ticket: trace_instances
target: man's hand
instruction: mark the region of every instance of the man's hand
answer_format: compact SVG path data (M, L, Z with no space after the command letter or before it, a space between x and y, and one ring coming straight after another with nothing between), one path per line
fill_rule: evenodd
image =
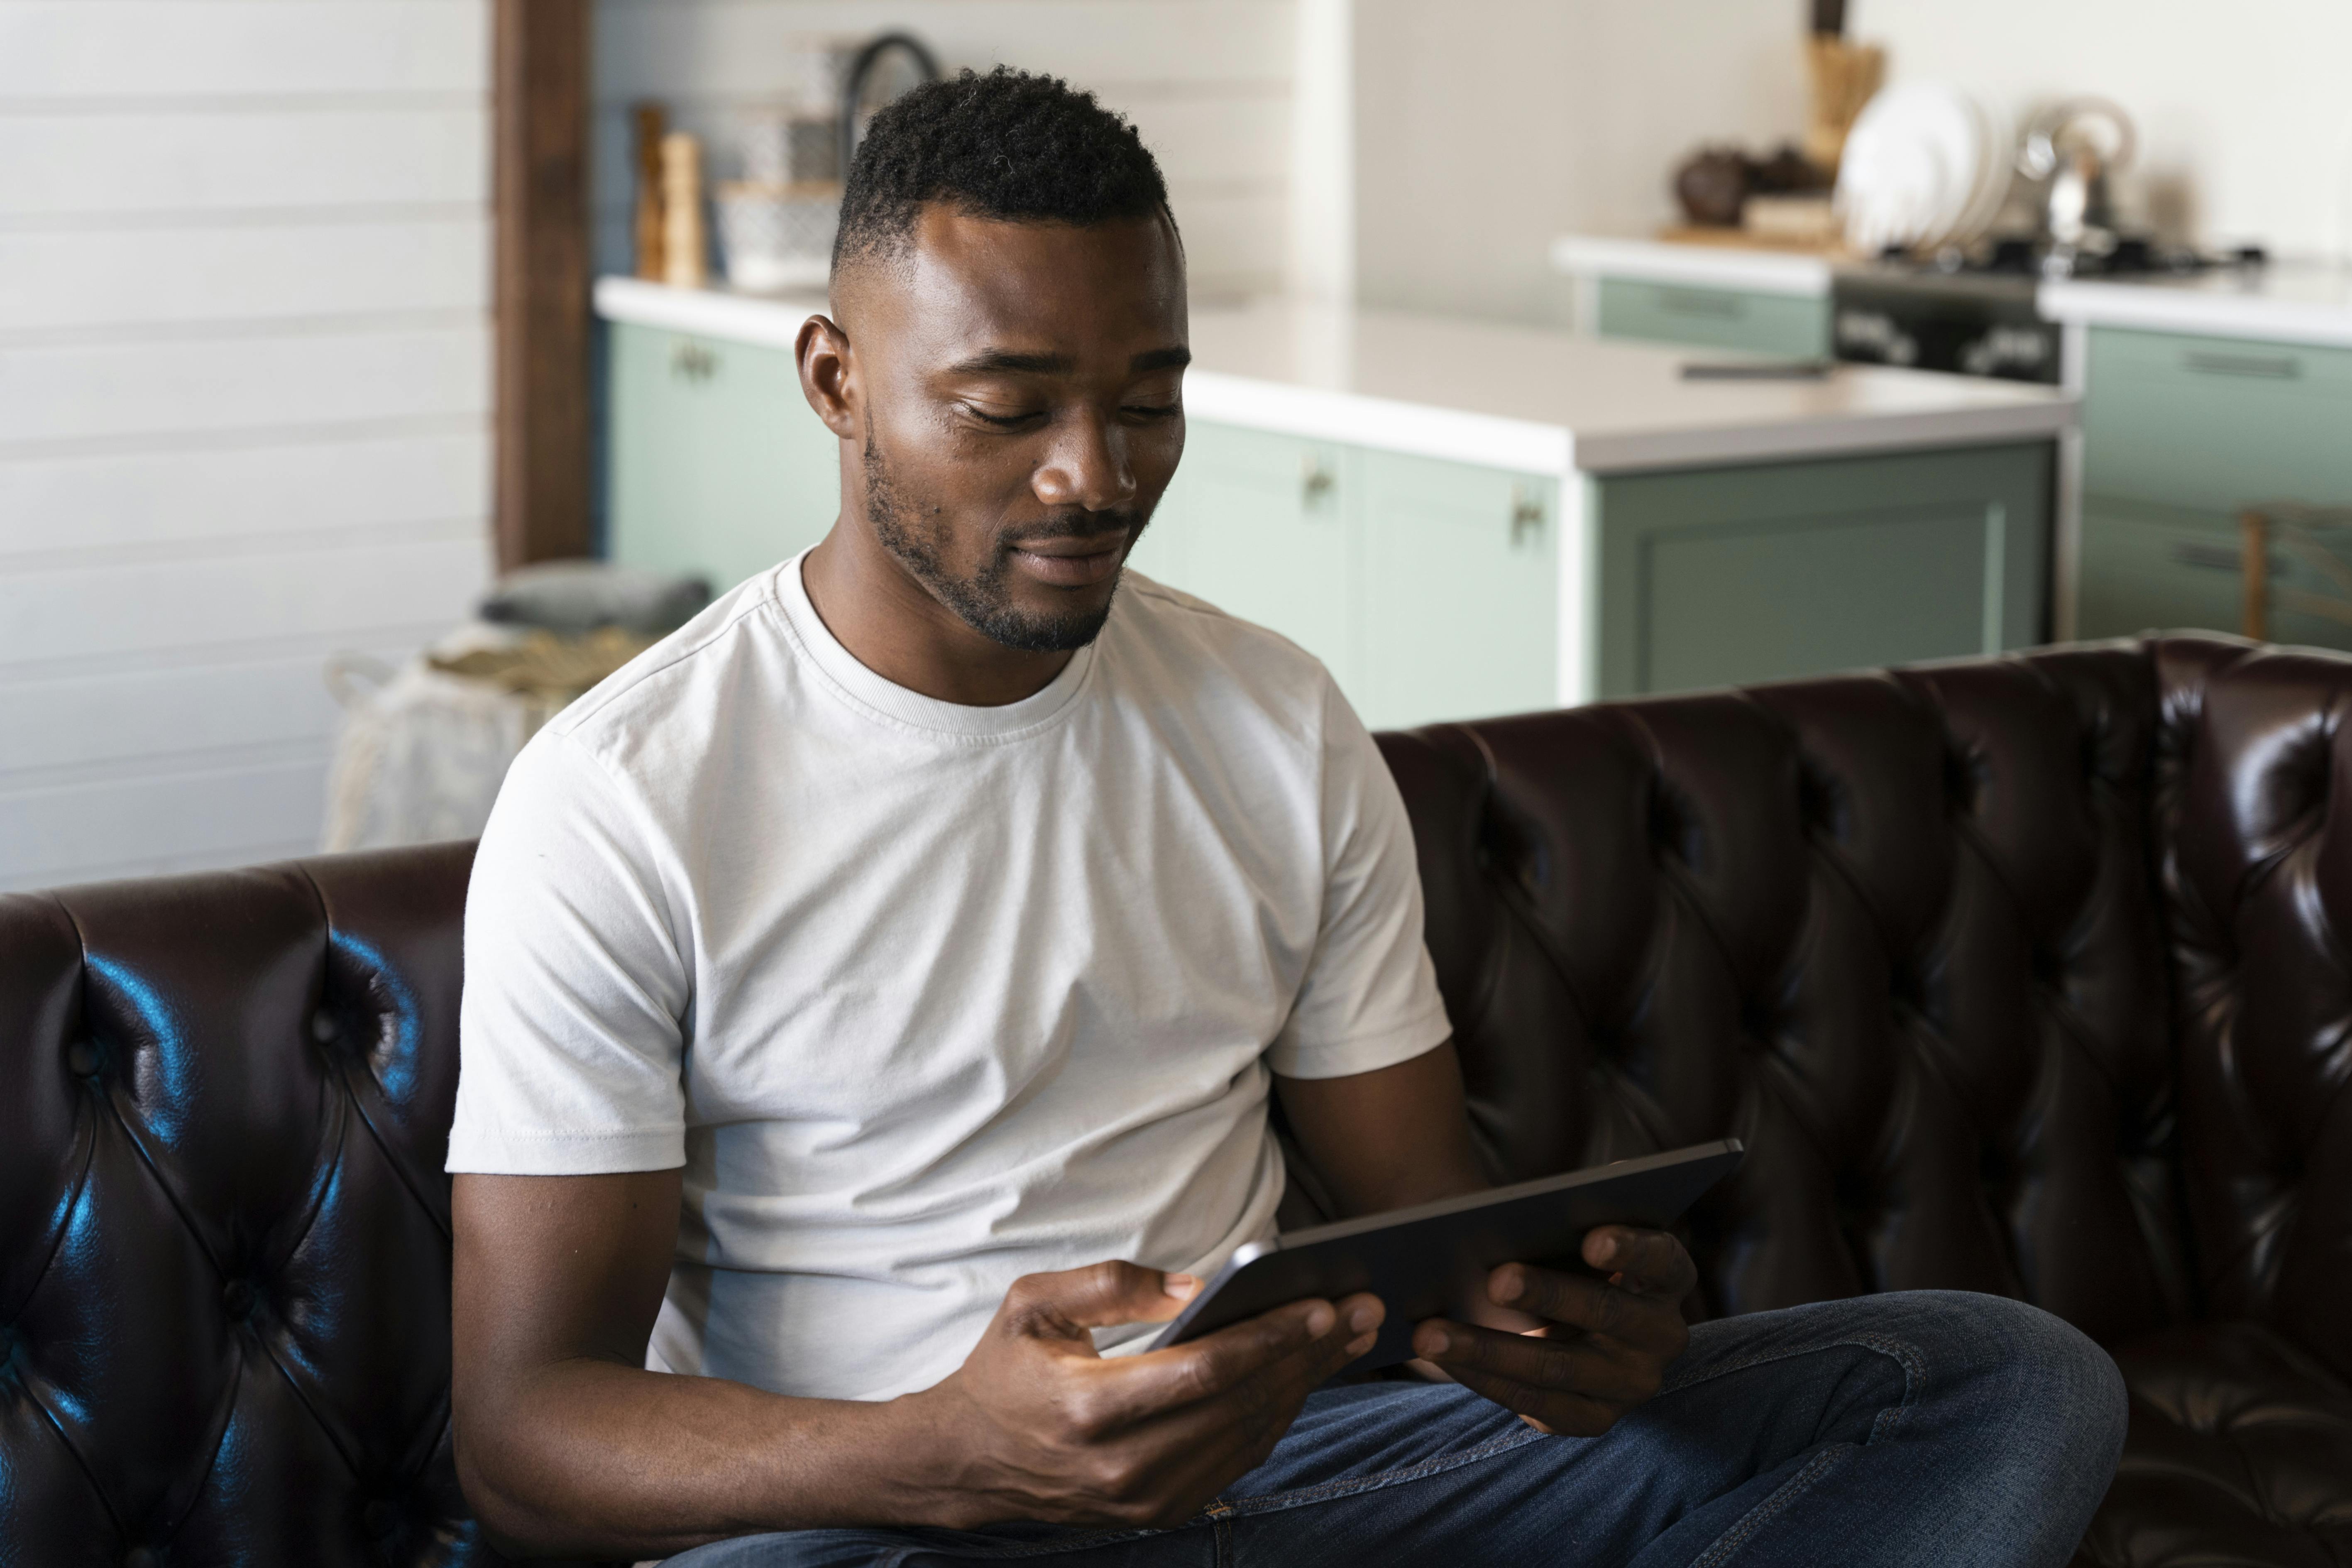
M1607 1226L1587 1234L1580 1252L1591 1268L1612 1271L1607 1281L1514 1263L1495 1268L1488 1279L1488 1297L1499 1308L1539 1319L1543 1326L1517 1333L1432 1319L1416 1327L1414 1351L1461 1384L1513 1411L1544 1433L1596 1436L1657 1392L1665 1368L1686 1346L1689 1335L1678 1306L1696 1282L1696 1267L1679 1241L1665 1233Z
M1011 1518L1143 1527L1180 1524L1269 1454L1313 1389L1373 1344L1383 1307L1373 1295L1298 1301L1172 1349L1108 1359L1097 1355L1087 1329L1172 1318L1201 1286L1194 1279L1115 1262L1017 1279L980 1342L957 1373L909 1399L936 1437L958 1500L941 1522L982 1522Z

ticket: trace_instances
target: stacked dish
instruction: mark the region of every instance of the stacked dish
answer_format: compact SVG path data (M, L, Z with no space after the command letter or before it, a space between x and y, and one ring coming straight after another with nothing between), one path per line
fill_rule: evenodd
M1852 248L1872 256L1891 247L1927 249L1968 243L1989 228L2006 198L2011 175L2010 129L2005 118L1964 89L1949 83L1922 81L1895 85L1874 96L1858 117L1845 142L1833 202Z

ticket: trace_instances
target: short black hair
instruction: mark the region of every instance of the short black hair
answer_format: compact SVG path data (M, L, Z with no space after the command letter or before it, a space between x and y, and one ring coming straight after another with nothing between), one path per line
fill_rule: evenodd
M1132 125L1063 79L998 67L984 76L970 70L915 88L877 111L859 145L845 183L832 265L904 244L924 203L944 201L972 216L1001 220L1089 225L1161 215L1173 226L1161 171Z

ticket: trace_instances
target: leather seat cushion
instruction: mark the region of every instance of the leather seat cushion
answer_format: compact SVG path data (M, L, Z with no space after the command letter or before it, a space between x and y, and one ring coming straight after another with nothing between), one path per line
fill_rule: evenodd
M2076 1568L2189 1568L2193 1565L2254 1563L2335 1568L2352 1563L2352 1390L2292 1342L2262 1326L2240 1322L2176 1328L2128 1342L2114 1352L2131 1394L2129 1436L2118 1475L2075 1560Z

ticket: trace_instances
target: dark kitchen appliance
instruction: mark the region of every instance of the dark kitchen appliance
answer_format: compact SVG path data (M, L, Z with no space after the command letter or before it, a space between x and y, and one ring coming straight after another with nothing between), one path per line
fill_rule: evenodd
M2042 317L2036 306L2037 284L2045 275L2123 280L2196 274L2224 267L2260 267L2265 258L2251 247L2226 258L2163 248L2143 238L2123 237L2103 254L2081 251L2063 254L2023 239L2006 239L1965 254L1954 252L1927 262L1901 255L1835 271L1832 284L1832 349L1836 359L2052 384L2063 382L2061 336L2057 324Z

